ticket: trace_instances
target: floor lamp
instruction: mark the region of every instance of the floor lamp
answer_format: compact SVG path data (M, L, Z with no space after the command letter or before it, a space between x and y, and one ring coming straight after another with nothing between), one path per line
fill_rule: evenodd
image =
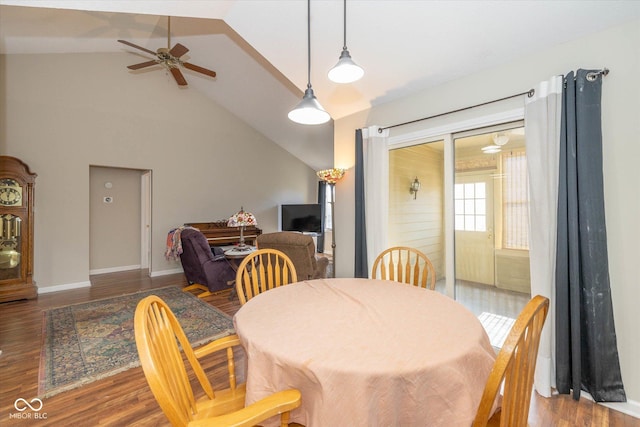
M335 226L336 222L334 214L335 212L334 208L335 200L335 184L344 176L345 170L337 168L322 170L317 172L317 176L328 184L330 189L331 197L330 206L331 204L332 233L332 242L331 244L333 261L332 276L335 279L336 269L336 242L335 244L336 231Z

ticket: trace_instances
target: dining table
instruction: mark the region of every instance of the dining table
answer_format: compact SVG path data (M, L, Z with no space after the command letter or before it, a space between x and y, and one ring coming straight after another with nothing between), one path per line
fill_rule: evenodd
M438 292L393 281L353 278L326 278L299 282L272 289L257 295L240 308L234 317L234 326L247 355L246 388L246 404L250 404L279 390L295 388L302 392L302 405L291 413L291 420L309 427L398 426L471 426L496 355L483 326L473 313L453 299Z

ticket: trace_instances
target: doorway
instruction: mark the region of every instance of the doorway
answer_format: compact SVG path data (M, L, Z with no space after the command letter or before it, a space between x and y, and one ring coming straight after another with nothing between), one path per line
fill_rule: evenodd
M151 246L151 171L134 169L99 166L90 166L90 231L89 235L90 261L89 271L90 275L100 274L139 269L150 270Z

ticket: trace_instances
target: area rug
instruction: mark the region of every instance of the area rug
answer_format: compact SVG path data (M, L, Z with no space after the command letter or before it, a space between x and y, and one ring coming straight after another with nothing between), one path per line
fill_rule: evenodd
M234 333L231 317L205 302L175 286L171 286L121 296L51 309L44 312L43 323L43 339L40 363L39 398L47 397L115 374L140 365L136 346L133 326L135 309L139 301L149 295L156 295L165 301L177 317L193 347Z

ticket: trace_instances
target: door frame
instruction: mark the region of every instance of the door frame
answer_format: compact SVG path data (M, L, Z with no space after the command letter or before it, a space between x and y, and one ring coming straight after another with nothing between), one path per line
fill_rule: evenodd
M152 170L143 170L141 174L141 243L140 269L148 269L150 275L151 271L151 262L152 258L151 250L152 246L151 242L152 234L151 220L152 208L152 190Z

